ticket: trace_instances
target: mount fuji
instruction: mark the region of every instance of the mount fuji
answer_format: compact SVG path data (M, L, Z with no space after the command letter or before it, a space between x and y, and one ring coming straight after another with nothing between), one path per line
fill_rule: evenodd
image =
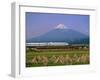
M35 37L34 37L25 41L28 43L41 42L66 42L70 44L88 44L89 42L89 36L75 30L71 29L67 27L63 24L60 24L58 25L52 30L42 35Z

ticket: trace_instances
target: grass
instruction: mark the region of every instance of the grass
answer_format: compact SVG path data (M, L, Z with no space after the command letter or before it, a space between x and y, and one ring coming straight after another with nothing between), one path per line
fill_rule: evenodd
M64 50L60 51L56 51L50 50L52 51L47 50L49 51L45 50L47 51L44 50L40 52L41 51L33 51L29 50L27 51L26 52L26 67L32 67L47 66L56 66L60 65L58 66L63 65L74 65L85 64L89 64L89 51L87 50L71 50L73 51L69 50L71 51Z

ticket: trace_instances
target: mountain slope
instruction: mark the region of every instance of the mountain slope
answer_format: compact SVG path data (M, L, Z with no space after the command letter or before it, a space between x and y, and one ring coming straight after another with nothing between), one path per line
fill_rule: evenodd
M59 28L56 28L42 35L35 37L32 38L26 41L27 42L31 43L34 42L65 42L75 44L82 44L89 43L89 36L86 35L74 30L70 29L66 29L65 27L63 28L59 27L61 28L57 27Z

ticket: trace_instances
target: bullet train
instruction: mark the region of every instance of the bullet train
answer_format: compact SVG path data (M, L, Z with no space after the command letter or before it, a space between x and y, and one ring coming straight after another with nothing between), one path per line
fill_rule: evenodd
M68 43L64 42L45 42L47 43L42 42L40 43L26 43L26 46L63 46L70 45Z

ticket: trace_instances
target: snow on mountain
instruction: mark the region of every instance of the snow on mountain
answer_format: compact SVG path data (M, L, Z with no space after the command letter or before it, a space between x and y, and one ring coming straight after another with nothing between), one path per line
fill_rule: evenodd
M58 26L56 27L52 30L48 32L45 33L45 34L35 37L32 38L26 41L26 42L30 43L37 42L66 42L71 44L75 44L73 43L77 44L81 44L85 43L88 44L89 42L89 36L86 35L77 31L71 29L67 27L63 24L58 24L60 25L56 25Z
M59 24L54 28L57 29L68 29L68 27L67 27L63 24Z

